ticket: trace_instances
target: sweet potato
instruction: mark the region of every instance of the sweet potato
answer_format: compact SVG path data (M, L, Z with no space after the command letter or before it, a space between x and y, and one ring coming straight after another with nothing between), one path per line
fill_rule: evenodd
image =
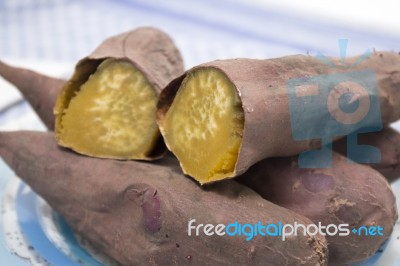
M252 167L242 176L238 178L239 182L248 186L254 190L267 200L296 212L309 218L316 224L320 222L326 226L330 224L349 224L349 230L362 227L379 226L383 228L383 235L367 236L363 230L361 236L359 236L350 231L349 236L327 235L329 254L329 264L345 265L366 259L377 251L381 245L390 235L397 220L397 211L395 197L388 183L383 176L371 168L363 165L348 163L346 158L334 152L333 157L333 168L313 169L299 167L297 157L267 159L258 163Z
M380 152L381 157L378 163L373 163L367 164L379 172L384 176L390 181L392 181L400 177L400 133L393 129L389 127L385 127L382 131L364 134L360 135L358 140L358 144L363 145L370 145L377 148ZM347 156L347 142L345 138L339 140L335 142L333 146L336 151L345 156ZM375 154L364 153L362 154L357 154L358 157L363 157L363 161L367 162L369 161L373 161Z
M202 188L195 182L181 174L176 160L169 158L162 160L159 165L141 162L107 160L82 156L57 146L52 133L14 132L12 133L0 133L0 155L17 174L63 216L74 230L88 240L98 249L124 265L181 265L185 264L200 265L326 265L327 258L326 239L318 235L313 236L301 234L289 237L284 241L276 237L255 236L252 240L246 241L244 236L204 236L188 236L188 221L196 218L196 224L225 224L233 222L246 223L276 223L280 221L284 223L312 223L308 219L262 199L258 194L232 180Z
M49 130L54 130L54 126L55 120L53 110L58 95L66 81L64 80L47 76L27 69L14 67L0 61L0 75L15 86L19 90L29 103Z
M361 111L369 111L365 103L375 102L370 99L379 99L382 123L387 124L400 118L400 76L398 70L400 66L400 55L393 52L373 53L362 62L354 65L358 58L348 59L349 67L332 67L313 57L300 55L264 60L240 59L218 60L195 67L171 82L160 95L157 114L158 124L168 147L179 159L183 171L196 179L202 184L237 176L243 173L253 164L265 158L291 156L307 150L319 148L320 144L319 137L335 137L329 133L336 128L333 116L342 124L354 122L351 117L338 118L343 112L338 105L327 104L326 99L321 101L313 100L306 101L300 106L289 106L289 98L298 98L297 93L304 95L319 95L313 86L307 86L295 92L288 93L288 81L299 78L305 82L316 76L339 74L350 78L357 71L357 78L372 88L378 87L377 92L371 91L371 95L358 93L360 84L352 82L335 83L330 77L320 78L325 87L332 88L333 98L346 92L353 92L353 97L348 101L348 105L358 100L362 105ZM308 137L300 141L294 140L290 112L303 114L304 110L313 110L312 114L303 116L302 135ZM368 119L372 124L364 123L364 127L379 125L379 112L370 112ZM356 123L347 127L353 132L358 130L360 125Z
M154 28L143 27L110 38L104 41L93 53L79 61L72 77L64 87L57 100L55 108L56 124L55 128L56 136L59 144L86 155L104 158L149 160L161 157L165 152L165 147L155 120L156 106L158 99L158 94L169 81L183 72L183 63L179 52L170 38L164 33Z

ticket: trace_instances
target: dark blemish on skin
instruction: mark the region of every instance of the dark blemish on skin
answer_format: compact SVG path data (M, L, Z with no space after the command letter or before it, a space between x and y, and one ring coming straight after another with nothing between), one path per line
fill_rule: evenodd
M176 242L176 247L179 248L181 246L177 243Z
M344 204L345 205L341 205L335 212L335 216L340 219L340 220L349 224L353 226L359 224L361 220L361 215L355 210L353 206L351 206Z
M134 202L142 208L144 224L149 231L154 233L159 231L161 228L161 202L158 193L156 189L145 184L136 184L131 186L126 189L124 193L126 197L130 200Z
M167 238L170 236L167 234L164 236Z
M142 206L143 214L145 225L150 232L156 232L160 230L161 226L161 205L159 197L156 189L152 188L148 188L145 192L143 196L143 202Z
M321 173L308 173L306 174L301 176L302 183L305 188L309 191L315 193L322 192L333 189L335 185L335 183L332 176L323 174Z

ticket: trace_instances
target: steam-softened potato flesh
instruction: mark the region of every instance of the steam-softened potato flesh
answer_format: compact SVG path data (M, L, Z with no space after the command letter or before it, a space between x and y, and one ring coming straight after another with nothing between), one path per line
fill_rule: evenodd
M184 171L202 184L219 180L233 176L242 138L244 120L242 105L236 88L224 73L217 69L209 67L202 67L189 72L183 81L171 106L166 115L164 129L164 137L169 148L178 158Z
M58 135L59 142L64 146L69 147L80 153L96 157L124 159L144 159L154 146L159 133L155 120L157 97L156 93L143 74L129 62L115 59L107 59L101 63L97 69L81 87L70 101L68 107L64 110L61 122L62 128Z

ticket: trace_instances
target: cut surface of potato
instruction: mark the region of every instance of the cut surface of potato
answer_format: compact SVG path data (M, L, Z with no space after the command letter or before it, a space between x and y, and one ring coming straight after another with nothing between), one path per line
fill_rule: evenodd
M222 71L211 67L202 67L190 72L185 78L167 114L164 129L164 138L169 148L178 158L184 171L202 184L219 180L233 175L242 139L244 116L241 102L237 91L234 85Z
M155 115L157 100L157 94L143 74L129 62L119 59L106 59L99 65L97 69L81 87L70 100L61 117L61 127L56 134L60 144L86 155L105 158L130 159L144 159L154 146L159 133L155 120Z

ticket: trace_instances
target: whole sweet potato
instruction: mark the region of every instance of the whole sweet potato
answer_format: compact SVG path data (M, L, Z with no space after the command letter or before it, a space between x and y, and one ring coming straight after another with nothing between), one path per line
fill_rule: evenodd
M309 219L266 201L253 191L231 180L202 189L197 183L181 174L177 163L174 159L166 158L157 165L142 162L105 160L81 156L59 147L51 133L14 132L12 133L0 133L0 155L17 174L63 216L74 230L88 240L98 249L124 265L326 265L327 258L326 239L319 235L312 236L300 234L296 236L292 236L283 241L278 237L256 236L248 242L244 236L207 236L203 234L188 236L188 221L196 218L196 224L225 224L237 222L242 223L296 223L311 224Z
M239 180L242 184L249 186L266 199L278 205L289 209L307 217L316 224L320 223L325 226L332 224L348 224L349 235L345 236L335 235L326 235L329 252L329 263L337 265L345 265L363 260L375 253L386 239L390 236L398 217L395 197L388 183L383 176L368 166L348 163L346 158L334 152L333 168L313 169L299 168L297 157L285 158L274 158L261 161L249 169ZM351 231L362 226L381 226L383 235L367 236L363 230L360 236Z

